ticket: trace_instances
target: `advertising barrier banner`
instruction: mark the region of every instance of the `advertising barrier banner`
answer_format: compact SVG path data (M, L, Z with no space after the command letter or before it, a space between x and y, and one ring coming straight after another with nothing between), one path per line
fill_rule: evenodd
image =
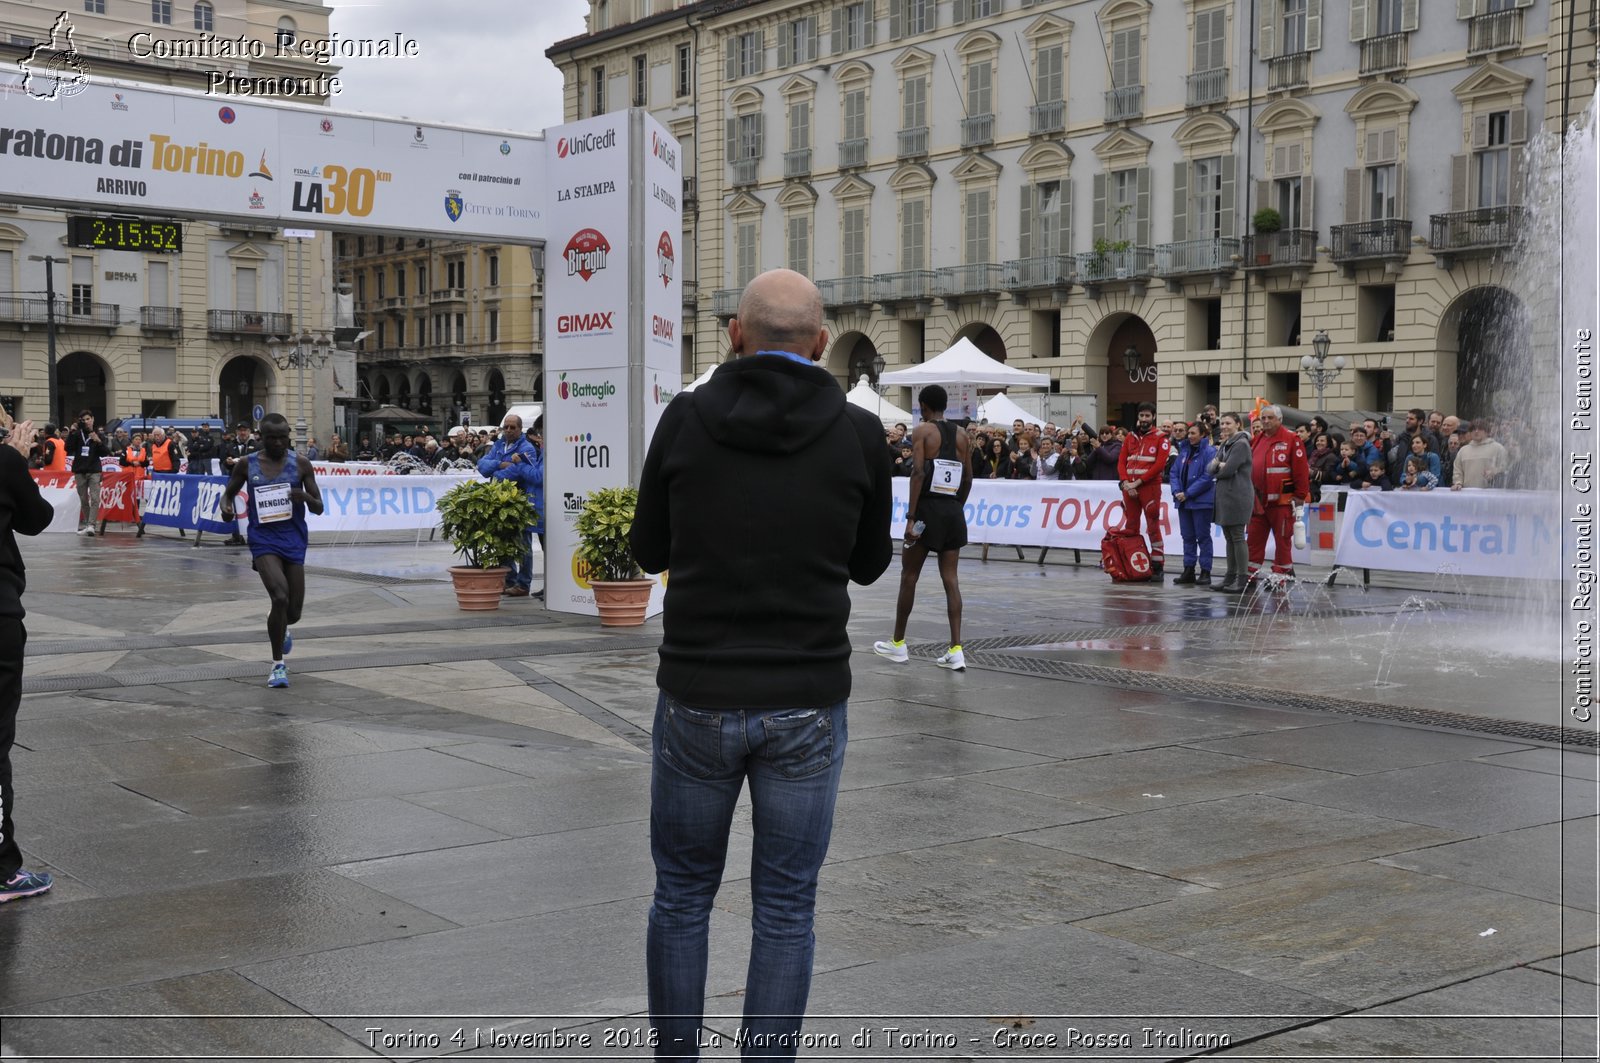
M200 476L156 474L146 483L143 516L146 525L207 531L228 535L235 531L235 522L222 520L220 511L221 497L229 478L220 476ZM246 492L241 492L241 499L248 496Z
M1561 530L1557 500L1548 493L1494 490L1416 492L1348 492L1341 530L1336 541L1335 563L1343 566L1416 572L1454 571L1461 574L1536 579L1558 579L1561 574Z
M347 533L367 531L428 530L438 526L437 499L470 474L438 476L402 475L342 477L326 482L319 479L318 487L324 503L324 514L306 514L309 531ZM230 534L235 526L221 519L220 502L228 478L156 474L145 485L144 521L153 526L194 529ZM241 491L237 505L243 514L248 490Z
M138 474L132 470L117 468L102 472L100 484L101 495L100 508L100 520L109 523L137 523L139 519L137 510ZM31 474L40 487L75 490L75 479L70 472L57 473L34 469Z

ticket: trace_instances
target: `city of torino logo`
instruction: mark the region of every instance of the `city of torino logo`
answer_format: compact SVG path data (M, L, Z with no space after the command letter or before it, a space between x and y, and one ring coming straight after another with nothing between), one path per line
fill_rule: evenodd
M67 13L63 11L52 26L49 40L33 47L19 65L25 72L23 82L24 91L35 99L50 100L69 97L82 92L88 86L88 67L80 54L76 52L73 40L75 30Z
M658 260L658 270L664 286L670 285L674 264L674 253L673 244L670 234L664 230L659 237L657 250Z
M597 272L606 268L607 260L611 247L606 237L595 228L585 228L576 233L568 242L563 252L568 268L568 275L579 275L586 282Z
M464 203L460 190L449 190L444 197L444 205L449 221L458 222L464 210Z

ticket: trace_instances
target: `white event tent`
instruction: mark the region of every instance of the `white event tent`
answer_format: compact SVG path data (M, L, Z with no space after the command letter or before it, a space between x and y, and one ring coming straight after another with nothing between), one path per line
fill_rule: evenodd
M992 396L980 406L980 419L985 422L997 425L1010 425L1018 419L1026 423L1042 426L1043 422L1041 418L1023 409L1014 402L1003 391Z
M1029 372L1009 366L986 355L967 339L962 338L944 352L929 361L905 369L884 373L880 378L880 384L888 386L917 387L930 384L964 384L982 386L1048 387L1051 379L1048 374Z
M911 425L913 421L913 416L885 399L874 390L868 382L868 377L862 376L854 388L846 393L846 400L852 404L875 414L886 427L899 423Z

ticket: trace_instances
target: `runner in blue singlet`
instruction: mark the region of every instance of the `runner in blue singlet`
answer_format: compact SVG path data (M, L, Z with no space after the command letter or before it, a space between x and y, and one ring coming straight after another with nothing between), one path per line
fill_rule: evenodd
M220 507L224 521L234 520L234 500L249 478L248 542L254 565L272 601L267 624L273 662L267 686L280 689L289 686L284 658L293 646L287 627L299 621L304 601L304 562L308 539L305 511L322 514L323 505L310 461L303 461L289 449L289 423L281 414L269 414L261 420L262 450L235 464Z

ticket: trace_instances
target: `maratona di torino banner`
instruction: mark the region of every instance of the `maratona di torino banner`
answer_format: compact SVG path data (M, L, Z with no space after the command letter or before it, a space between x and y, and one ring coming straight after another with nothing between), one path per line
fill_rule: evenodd
M39 76L25 65L0 64L0 170L7 199L63 209L110 210L232 222L258 218L265 227L319 227L530 243L545 237L545 144L542 136L493 132L340 112L313 106L252 101L167 87L156 89L94 78L63 84L50 99L39 99Z

